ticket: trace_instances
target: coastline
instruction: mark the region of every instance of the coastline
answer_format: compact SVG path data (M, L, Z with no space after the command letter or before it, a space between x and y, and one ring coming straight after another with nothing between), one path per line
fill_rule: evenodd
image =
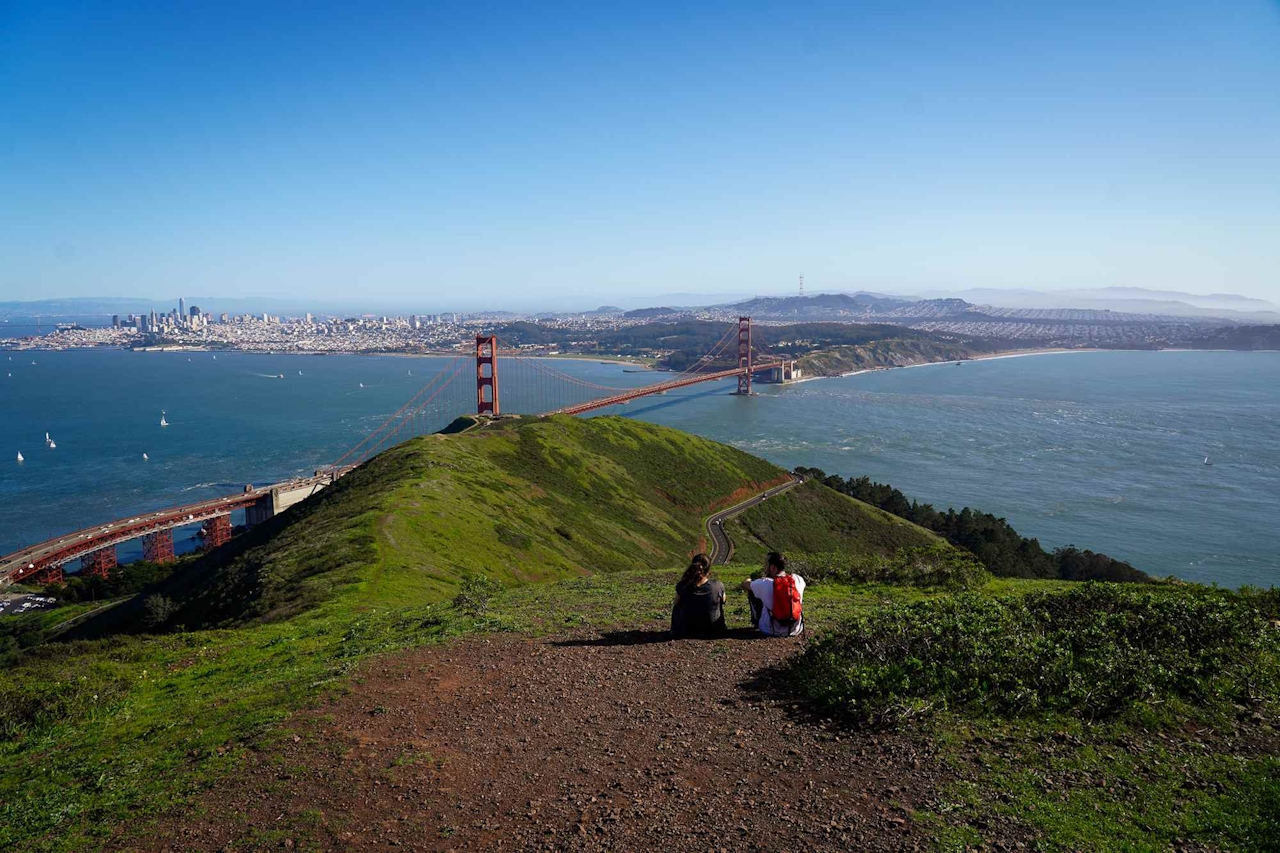
M850 377L867 373L899 369L905 369L990 360L1036 356L1081 353L1112 352L1132 352L1138 350L1130 350L1091 348L1053 348L1051 349L1028 349L1004 351L957 360L946 360L923 362L912 364L866 368L833 376L818 376L813 379ZM797 381L809 381L807 378Z

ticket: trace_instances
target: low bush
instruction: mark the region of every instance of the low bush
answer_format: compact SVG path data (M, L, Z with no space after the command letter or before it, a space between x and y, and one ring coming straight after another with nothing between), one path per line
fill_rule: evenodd
M872 582L953 589L967 589L984 583L992 577L979 560L969 553L947 546L902 548L890 557L868 556L857 557L844 554L805 554L792 561L793 569L809 582L831 581L845 583Z
M464 614L474 617L481 617L487 613L491 600L501 589L501 585L487 575L475 573L465 573L460 580L459 591L453 600L453 606Z
M1147 591L1089 582L1076 591L993 598L973 593L889 607L874 614L854 617L838 631L810 645L790 666L790 683L806 698L859 724L890 724L939 708L1016 715L1059 710L1091 717L1111 715L1137 702L1171 701L1206 707L1275 701L1280 680L1280 630L1276 626L1277 593L1165 590Z

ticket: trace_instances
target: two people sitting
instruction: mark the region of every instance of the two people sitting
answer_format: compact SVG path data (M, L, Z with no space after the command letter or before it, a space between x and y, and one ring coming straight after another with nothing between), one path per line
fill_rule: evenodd
M804 579L788 571L787 559L779 552L770 552L765 562L764 577L743 581L740 587L747 593L752 625L766 636L796 636L803 631L802 599L805 586ZM726 632L724 609L727 598L722 582L710 578L710 561L703 553L694 557L677 585L671 620L671 631L674 637L722 637Z

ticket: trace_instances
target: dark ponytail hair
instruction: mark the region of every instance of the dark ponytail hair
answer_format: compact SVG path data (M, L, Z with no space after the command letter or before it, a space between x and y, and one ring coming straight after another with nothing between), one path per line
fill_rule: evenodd
M710 567L710 561L705 554L699 553L692 558L679 583L687 587L696 587L700 585L700 581L704 579L709 575Z
M779 573L784 573L788 572L788 563L787 559L782 553L775 551L770 551L767 556L767 563L772 566L778 569Z

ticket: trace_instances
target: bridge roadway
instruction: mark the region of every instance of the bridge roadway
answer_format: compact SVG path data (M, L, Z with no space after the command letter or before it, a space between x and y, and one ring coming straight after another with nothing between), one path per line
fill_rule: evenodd
M779 360L755 363L748 368L738 367L716 372L696 374L687 378L645 386L585 403L554 410L543 414L559 414L576 415L650 395L709 381L737 377L747 372L754 373L783 368L785 362Z
M245 492L138 515L83 529L34 545L0 558L0 589L50 568L57 567L102 549L115 546L146 535L229 515L236 509L261 508L262 517L270 517L331 483L350 468L256 488L246 487Z

